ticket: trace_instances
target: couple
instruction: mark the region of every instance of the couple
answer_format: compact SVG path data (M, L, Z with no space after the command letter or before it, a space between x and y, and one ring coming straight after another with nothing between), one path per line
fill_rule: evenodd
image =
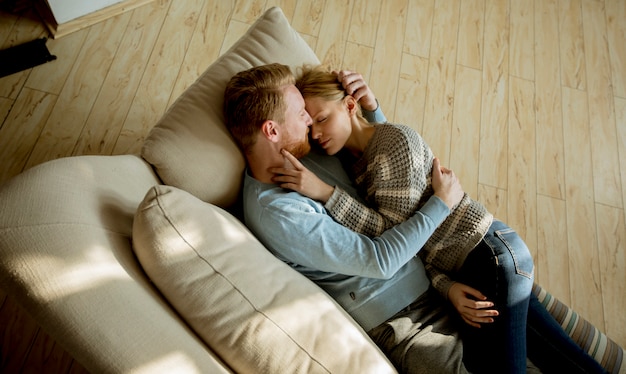
M493 219L483 207L466 196L453 172L442 167L418 134L404 127L382 123L371 127L360 115L359 102L374 122L386 122L371 91L358 74L341 73L337 76L317 69L305 71L298 83L287 66L274 64L246 70L233 77L226 88L224 108L227 126L245 154L248 166L244 184L244 222L273 253L324 289L363 327L401 372L526 372L526 355L545 372L604 372L600 366L573 343L530 291L532 284L532 260L524 243L511 229ZM361 199L337 158L310 152L309 129L313 139L329 154L343 153L356 177L355 183L366 188ZM367 208L375 203L378 209Z

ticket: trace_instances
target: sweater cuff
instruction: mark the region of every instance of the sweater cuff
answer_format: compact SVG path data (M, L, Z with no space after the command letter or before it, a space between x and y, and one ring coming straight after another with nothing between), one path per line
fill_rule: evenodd
M341 197L344 192L342 189L337 186L334 186L334 189L330 197L324 205L325 208L330 212L332 212L336 204L340 201Z
M448 293L451 286L456 282L444 275L442 275L442 277L431 283L433 283L433 287L438 291L445 300L448 300Z

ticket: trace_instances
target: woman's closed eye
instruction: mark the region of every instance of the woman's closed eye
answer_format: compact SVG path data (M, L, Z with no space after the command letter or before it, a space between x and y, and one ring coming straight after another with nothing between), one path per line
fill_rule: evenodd
M316 120L317 123L321 123L325 122L328 118L326 117L322 117L324 118L320 118Z

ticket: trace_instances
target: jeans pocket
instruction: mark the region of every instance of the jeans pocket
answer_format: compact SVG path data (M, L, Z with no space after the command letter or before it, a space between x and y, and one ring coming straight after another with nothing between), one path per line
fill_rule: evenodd
M494 241L489 243L492 248L497 254L500 262L512 261L512 265L515 270L516 274L523 276L532 280L533 278L534 263L528 247L516 231L510 228L504 228L506 229L496 230L494 234Z

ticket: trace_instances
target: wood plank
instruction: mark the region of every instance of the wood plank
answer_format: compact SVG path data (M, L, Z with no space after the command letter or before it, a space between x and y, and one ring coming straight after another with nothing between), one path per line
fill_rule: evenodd
M1 183L20 173L24 168L33 148L37 141L50 115L57 100L57 96L40 91L24 88L16 100L8 116L0 130L0 158L3 166L0 170L0 183Z
M0 97L0 130L1 130L6 119L11 109L15 102L15 100Z
M371 75L371 70L374 52L374 48L359 44L350 42L347 42L345 48L345 52L342 64L341 64L340 68L359 72L369 84Z
M558 9L556 0L535 1L535 34L543 36L535 41L536 128L537 134L537 164L550 171L538 174L537 187L538 193L560 199L565 199L564 182L564 171L562 105L560 79L558 27Z
M168 0L149 4L132 12L131 18L119 44L119 51L114 58L83 128L72 152L73 155L96 154L111 154L115 145L148 62L161 26L171 3Z
M70 369L74 359L53 339L42 330L40 329L34 340L27 359L22 368L22 373L67 373Z
M40 14L45 21L51 34L52 34L54 38L59 38L112 18L147 4L156 0L126 0L113 4L107 7L72 20L60 24L46 13L42 13Z
M597 236L595 225L588 223L597 221L593 192L593 170L591 148L591 143L589 137L590 129L588 109L588 98L585 92L567 88L563 88L563 118L564 130L569 136L565 138L566 182L566 196L571 296L571 305L578 313L600 329L604 329L603 305L601 291L601 282Z
M435 0L409 0L407 11L407 20L411 20L407 24L404 34L403 52L425 58L430 58L431 39L434 15Z
M622 0L605 0L606 8L606 18L609 49L610 53L613 91L614 95L622 98L626 98L626 2Z
M80 363L75 360L74 360L68 374L90 374L90 372L85 369Z
M605 330L607 335L619 343L622 347L626 347L626 313L623 313L626 309L626 284L624 280L626 272L626 220L623 209L619 209L596 203L598 234L598 242L603 305L604 309Z
M510 92L508 146L508 225L514 229L524 240L534 258L537 258L537 220L536 211L537 203L536 180L537 171L536 156L536 140L534 102L534 86L533 82L514 77L510 81Z
M42 26L36 13L31 7L25 7L24 9L19 11L14 14L10 14L4 11L0 12L0 16L4 19L0 23L0 31L2 31L0 38L0 49L4 49L8 47L15 46L30 41L35 38L46 37L47 35L45 28Z
M319 37L323 12L324 10L324 3L319 1L311 0L302 0L298 1L291 26L299 32L313 36Z
M622 346L626 348L626 324L624 311L626 307L624 275L626 271L626 243L624 222L626 221L626 209L621 210L621 218L618 210L601 207L598 212L599 216L599 233L600 267L602 275L602 290L606 319L606 330L608 335ZM615 102L620 160L619 164L621 173L623 199L626 203L626 99L616 98ZM612 230L610 225L615 225Z
M341 68L345 51L345 44L348 39L348 35L350 27L350 23L338 21L349 19L354 5L354 1L347 1L339 0L332 3L332 6L326 6L322 14L320 26L324 32L319 34L318 40L315 51L316 55L322 63L327 65L335 69Z
M485 4L485 0L462 0L460 13L461 15L458 36L458 42L457 63L469 67L476 69L482 69L483 51Z
M25 83L25 87L47 92L58 95L60 94L67 80L69 75L77 60L79 54L88 34L88 30L84 29L61 39L53 40L49 40L47 43L48 48L53 55L57 56L56 60L47 63L33 68L28 78Z
M570 280L573 276L570 272L568 245L567 212L566 201L538 194L537 199L537 215L539 223L537 230L537 253L535 257L535 281L567 305L571 305Z
M359 1L357 6L351 6L352 12L350 20L350 26L348 38L349 42L373 48L375 46L376 36L376 28L371 26L377 24L381 6L382 3L378 0L367 0L363 1Z
M589 97L589 110L591 129L590 135L592 142L593 171L595 198L597 202L619 208L622 207L621 181L619 171L614 165L618 162L618 156L616 136L616 125L613 105L614 105L611 75L611 63L608 48L604 2L587 1L583 3L583 13L587 85Z
M186 54L168 104L168 107L192 84L196 81L201 74L219 57L222 46L223 38L227 31L229 15L233 12L233 6L232 2L224 1L220 1L213 4L206 4L203 8Z
M510 75L532 81L535 77L534 68L534 44L535 40L534 29L534 11L533 0L518 0L510 2L510 23Z
M0 372L5 373L20 373L37 333L39 328L31 317L23 311L23 310L12 297L8 297L5 301L0 309L0 326L0 341L2 344L0 347Z
M453 125L451 143L450 168L455 171L465 191L474 199L478 199L478 184L480 144L479 140L480 126L480 108L482 71L459 65L456 70L455 88L454 97L464 99L455 101L453 116Z
M559 38L561 69L561 84L567 87L586 90L586 71L584 49L584 43L582 25L582 11L581 0L559 0Z
M265 7L266 10L271 8L275 6L280 7L288 21L291 22L295 13L296 5L297 7L297 2L292 0L268 0Z
M375 45L374 56L372 67L372 76L369 84L376 94L379 102L384 108L388 108L385 113L388 120L393 122L395 119L394 105L396 98L398 87L398 79L402 57L403 37L405 31L406 17L407 1L403 0L391 0L384 3L381 7L380 17L377 27L378 31Z
M222 5L234 6L231 18L235 20L250 24L254 22L257 18L261 16L265 9L264 10L265 0L253 0L251 1L237 1L232 4L229 2L222 2ZM211 8L220 6L216 4L207 5L207 7Z
M32 9L22 13L6 36L4 38L4 43L0 45L0 49L4 49L31 41L35 39L47 36L46 30L40 23L36 21L37 18ZM0 78L0 97L15 99L18 95L29 75L32 69L28 69Z
M204 2L200 0L177 2L175 6L171 6L164 22L145 71L113 151L114 154L135 154L139 153L144 139L165 111L169 102L174 85L186 53L201 10ZM182 24L180 20L186 20ZM160 79L154 79L157 75Z
M0 46L4 46L7 45L7 41L15 25L19 19L19 15L13 12L9 12L3 9L0 12Z
M615 98L615 107L617 130L617 136L620 158L619 162L621 178L622 178L622 192L623 200L626 204L626 99L620 98Z
M72 151L83 128L111 64L130 18L130 13L126 13L96 25L90 30L76 63L72 70L62 91L31 154L26 166L28 168L46 161L71 155Z
M460 1L455 1L452 5L448 0L435 2L432 36L429 65L423 127L422 133L424 138L429 144L436 155L440 158L442 165L450 165L451 140L454 105L454 81L456 74L457 33L459 24Z
M479 184L478 189L478 199L487 209L490 212L495 216L493 217L504 222L508 222L507 203L507 192L506 190L483 184Z
M396 104L395 107L395 122L411 127L419 133L422 133L428 74L428 69L429 61L421 57L404 53L402 59Z
M508 2L487 0L486 4L485 27L485 51L483 65L482 101L482 119L480 137L481 146L480 159L480 172L479 179L480 183L507 189L507 164L506 160L507 152L507 138L509 67L509 26L508 22L509 16Z

